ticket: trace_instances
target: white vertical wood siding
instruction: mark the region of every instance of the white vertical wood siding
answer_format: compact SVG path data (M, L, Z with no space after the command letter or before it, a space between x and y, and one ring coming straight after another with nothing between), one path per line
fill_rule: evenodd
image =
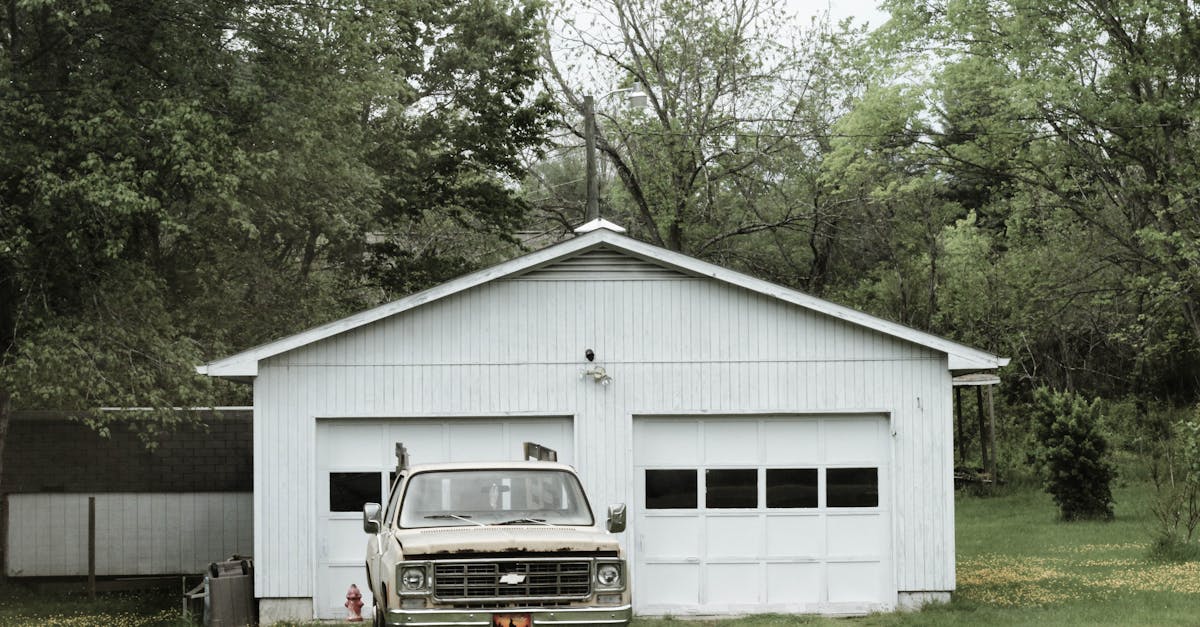
M252 501L250 493L96 493L96 571L98 575L153 575L202 573L210 563L236 554L250 555L252 551ZM88 571L88 494L42 494L10 494L6 574L15 577L44 576L84 576Z
M954 587L950 383L946 355L710 279L633 272L623 279L610 272L582 273L568 266L557 280L553 271L493 282L262 362L255 386L255 488L257 595L261 597L312 597L316 418L565 415L575 416L576 460L595 508L601 511L610 502L633 502L632 427L634 415L877 412L891 416L894 499L895 580L900 591L949 590ZM614 379L608 387L579 378L588 347Z

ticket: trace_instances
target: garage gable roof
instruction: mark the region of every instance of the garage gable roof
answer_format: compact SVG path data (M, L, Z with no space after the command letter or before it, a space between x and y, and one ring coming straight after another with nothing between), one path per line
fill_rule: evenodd
M947 354L950 370L956 372L990 370L1006 365L1010 360L944 338L889 321L785 287L621 235L611 223L598 224L594 221L577 230L578 235L574 238L458 278L406 297L197 367L197 372L210 376L241 380L257 376L260 361L380 320L495 280L514 277L594 249L607 247L645 261L692 276L710 278L787 302Z

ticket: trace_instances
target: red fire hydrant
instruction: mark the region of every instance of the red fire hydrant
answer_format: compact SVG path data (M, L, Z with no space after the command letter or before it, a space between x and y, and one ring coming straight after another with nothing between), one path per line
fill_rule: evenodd
M344 605L349 611L348 622L361 622L364 620L361 614L361 609L364 604L361 599L362 595L355 584L352 583L346 594L346 602Z

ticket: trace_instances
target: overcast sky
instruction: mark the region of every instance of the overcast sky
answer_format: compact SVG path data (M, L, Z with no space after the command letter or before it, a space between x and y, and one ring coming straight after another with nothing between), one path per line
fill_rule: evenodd
M828 11L835 23L847 17L853 17L856 23L867 22L873 27L878 27L887 20L888 14L878 8L878 3L874 0L839 0L835 1L821 0L787 0L787 4L798 17L808 18L819 14Z

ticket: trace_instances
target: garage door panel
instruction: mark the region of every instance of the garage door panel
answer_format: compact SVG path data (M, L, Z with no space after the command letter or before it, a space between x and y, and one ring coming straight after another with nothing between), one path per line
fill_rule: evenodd
M696 564L658 564L650 563L642 566L637 574L636 598L647 599L653 606L671 606L694 607L699 603L700 575L700 566Z
M757 434L757 423L748 423L744 421L714 421L706 422L703 429L704 449L704 460L707 465L721 465L732 464L757 465L760 457L760 441Z
M350 561L365 561L365 547L368 536L363 532L361 517L350 519L326 520L323 553L327 555L333 560Z
M813 420L781 421L777 420L766 420L762 426L762 438L764 442L763 464L778 465L802 463L814 464L822 462L819 421Z
M653 542L644 542L643 555L646 559L693 559L700 555L701 520L691 516L665 516L644 518L639 532L643 538L653 538Z
M850 562L844 563L830 562L827 569L829 603L862 603L879 602L883 595L884 570L880 562Z
M558 462L573 464L572 443L572 435L569 423L561 423L556 425L534 422L514 422L508 425L509 433L509 440L512 445L512 459L522 459L523 451L518 447L524 442L535 442L548 447L557 451L559 455Z
M887 532L884 518L877 514L865 514L860 516L848 515L830 516L830 522L828 526L828 554L833 557L879 556L885 549L885 540Z
M878 420L839 417L829 419L824 422L825 464L850 464L862 462L878 462L885 459L886 451L881 445L880 430L882 422Z
M378 424L348 423L339 426L335 429L327 429L322 434L329 466L352 467L377 467L388 462L383 448L377 445L384 437L383 425Z
M767 563L766 568L766 602L773 605L785 605L814 604L822 601L822 594L824 590L824 573L825 565L821 563Z
M701 458L699 443L699 425L694 422L668 420L664 421L649 421L639 424L638 435L634 439L634 465L675 466L685 466L698 464Z
M403 442L408 452L411 464L421 464L447 461L450 457L446 449L445 424L426 424L404 425L393 424L388 426L389 437L387 441L391 443ZM394 447L391 452L393 458L387 461L394 465Z
M771 517L766 520L766 558L808 558L813 559L825 556L825 521L823 516L812 515L810 516L795 516Z
M318 615L327 618L345 618L348 614L344 606L345 600L345 595L352 583L359 588L361 594L365 612L369 617L369 610L373 603L373 596L367 584L366 569L364 564L331 566L320 569L318 576L318 583L322 590L341 591L341 595L326 595L317 599L318 606L316 610Z
M707 602L712 605L720 605L749 606L761 603L761 566L757 564L709 564L705 570Z
M735 558L758 559L761 555L763 543L763 522L761 517L757 515L745 516L711 516L705 518L705 554L710 558Z
M504 426L499 423L484 424L478 423L469 423L465 424L451 424L449 428L452 445L449 451L449 462L474 461L498 461L519 458L520 453L513 450L504 437Z

